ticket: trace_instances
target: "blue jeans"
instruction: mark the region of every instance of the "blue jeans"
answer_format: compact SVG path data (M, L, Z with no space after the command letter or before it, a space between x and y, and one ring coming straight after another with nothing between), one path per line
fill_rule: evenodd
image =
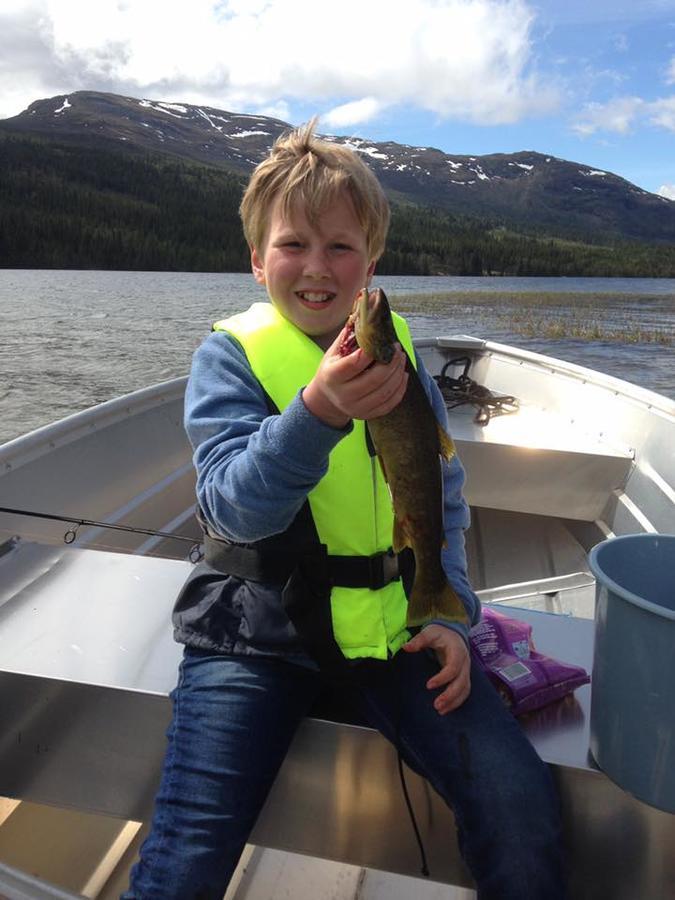
M247 656L225 656L186 648L173 698L174 712L152 826L131 877L131 885L123 900L221 900L297 727L323 687L322 676L310 669L283 661ZM484 675L474 666L470 698L458 709L442 717L432 707L433 694L424 685L438 667L430 654L399 652L388 665L367 666L357 688L362 707L371 724L398 746L408 766L425 777L455 812L462 854L475 880L480 900L563 900L565 895L557 798L550 774Z

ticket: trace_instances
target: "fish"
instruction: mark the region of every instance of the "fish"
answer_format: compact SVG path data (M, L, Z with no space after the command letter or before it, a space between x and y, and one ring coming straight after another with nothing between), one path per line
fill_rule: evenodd
M392 546L397 553L407 547L412 549L415 559L415 576L408 600L407 625L411 627L424 625L435 618L468 624L469 620L464 604L448 580L441 561L441 549L445 544L443 521L443 485L441 457L450 460L456 451L452 439L439 423L411 360L406 358L408 378L405 394L399 404L386 415L368 420L366 424L391 495L394 515ZM339 351L344 355L359 347L376 361L387 364L392 359L398 342L388 301L383 289L364 289L357 295Z

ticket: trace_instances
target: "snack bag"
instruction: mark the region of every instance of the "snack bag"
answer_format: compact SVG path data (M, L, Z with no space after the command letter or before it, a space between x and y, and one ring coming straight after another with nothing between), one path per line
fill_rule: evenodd
M495 686L508 707L517 715L537 709L564 696L590 681L590 677L583 667L561 662L536 651L532 641L532 627L528 624L488 608L483 608L481 621L470 631L470 644L473 656Z

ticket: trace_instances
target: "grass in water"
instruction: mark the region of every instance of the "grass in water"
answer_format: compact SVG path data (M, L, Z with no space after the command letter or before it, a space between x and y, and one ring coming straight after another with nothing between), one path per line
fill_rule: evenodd
M521 317L504 315L504 319L510 328L517 334L528 337L540 337L552 339L573 339L591 341L612 341L635 344L644 343L667 345L672 344L672 337L665 330L657 328L647 329L640 327L615 327L609 328L596 320L581 319L573 316L551 320L531 315Z
M429 311L439 305L465 304L478 305L495 305L514 304L534 307L549 306L572 307L605 305L615 300L629 300L637 303L646 302L661 302L673 298L662 294L623 294L619 296L605 292L587 292L483 291L447 291L445 292L407 292L393 295L394 305L405 304L406 308Z
M673 327L647 327L631 324L625 320L617 320L610 305L617 295L599 293L456 291L458 292L398 294L392 297L392 307L402 312L427 314L457 307L470 308L483 318L488 315L498 320L501 325L516 334L532 338L591 340L638 344L646 343L668 346L673 343ZM669 298L662 295L621 295L621 301L635 303L663 302Z

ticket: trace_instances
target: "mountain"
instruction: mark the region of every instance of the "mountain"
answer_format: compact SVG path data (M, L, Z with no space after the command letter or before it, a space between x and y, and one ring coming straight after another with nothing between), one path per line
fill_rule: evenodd
M291 127L279 120L184 104L172 104L88 91L34 102L23 114L0 122L0 267L209 271L248 271L250 264L237 210L251 168L266 155L275 138ZM609 173L532 152L474 157L449 155L434 149L329 136L361 153L379 177L391 199L392 219L385 255L378 262L379 274L658 276L675 278L675 203L650 194Z
M36 101L17 116L0 121L0 129L50 138L55 140L84 142L97 147L119 147L124 143L125 149L163 154L248 174L256 164L262 160L276 138L292 126L279 120L258 116L241 115L211 108L144 100L97 92L80 91L72 94Z
M540 233L589 241L620 240L675 243L675 202L643 190L616 175L581 164L530 151L479 156L450 155L437 149L330 136L326 139L345 144L363 155L393 200L420 206L431 206L454 215L476 217L533 234ZM152 153L195 162L246 176L267 153L275 139L292 126L274 118L239 114L203 106L162 102L88 91L82 91L34 102L18 116L0 121L0 132L30 135L49 140L136 153Z

